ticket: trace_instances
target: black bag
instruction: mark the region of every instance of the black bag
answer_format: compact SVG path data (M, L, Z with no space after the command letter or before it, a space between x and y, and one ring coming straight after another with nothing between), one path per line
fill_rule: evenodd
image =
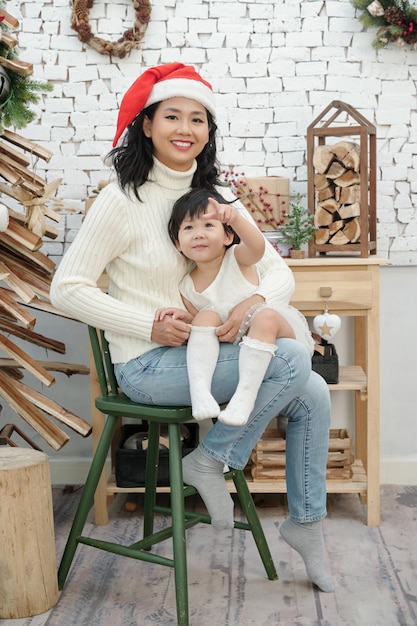
M144 424L126 424L121 427L121 436L119 444L115 451L115 471L116 485L119 487L140 487L145 485L146 457L146 450L141 449L139 444L136 449L129 449L124 447L126 440L133 435L139 435L139 442L142 434L146 440L148 428L146 423ZM186 434L182 440L182 456L185 456L198 446L199 438L199 428L197 423L187 423L181 426ZM169 473L169 454L168 449L161 445L160 450L157 480L158 486L166 486L170 484ZM160 439L162 444L163 438Z
M338 356L334 344L329 343L323 339L319 346L321 350L324 349L324 354L315 349L312 359L312 369L319 374L330 384L337 384L339 381L339 369Z

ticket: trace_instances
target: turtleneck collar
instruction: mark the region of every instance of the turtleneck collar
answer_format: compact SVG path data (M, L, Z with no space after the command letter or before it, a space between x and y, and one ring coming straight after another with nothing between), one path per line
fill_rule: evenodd
M197 162L195 161L190 169L186 171L179 171L171 169L163 164L157 159L154 157L154 163L149 175L148 181L158 183L159 185L168 189L176 189L181 190L190 187L193 176L197 168Z

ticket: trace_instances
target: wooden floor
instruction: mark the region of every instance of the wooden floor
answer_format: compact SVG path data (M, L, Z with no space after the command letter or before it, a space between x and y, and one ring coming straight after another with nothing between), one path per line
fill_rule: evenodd
M417 625L417 487L383 486L382 491L382 520L379 529L365 526L365 510L355 495L330 495L325 530L328 553L328 565L333 574L336 590L334 594L319 593L306 579L304 567L299 556L279 538L278 527L288 514L284 495L256 496L260 516L280 578L275 582L268 581L251 536L247 532L238 530L216 533L210 526L198 525L187 532L190 612L190 626L399 626ZM79 546L71 572L56 606L47 613L27 619L0 620L1 626L159 626L176 625L173 576L172 569L103 553L87 546ZM121 538L131 544L141 532L140 508L134 514L124 511L124 496L118 496L112 505L110 524L104 527L95 527L91 517L86 533L103 538ZM61 556L80 491L67 493L54 487L54 506L57 558ZM158 547L162 554L169 554L170 544L166 542ZM202 506L196 496L192 503L195 508Z

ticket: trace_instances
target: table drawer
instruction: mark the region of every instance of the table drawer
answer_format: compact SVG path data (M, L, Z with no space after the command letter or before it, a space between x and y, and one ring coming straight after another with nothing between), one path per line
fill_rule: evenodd
M304 267L300 268L291 267L294 273L296 286L291 302L293 306L306 313L312 313L323 310L325 300L331 312L338 311L348 314L354 311L371 309L373 299L373 272L368 268L359 267L352 270L347 270L337 267L325 270L314 267L308 268ZM324 297L320 294L322 289L332 292L329 297Z

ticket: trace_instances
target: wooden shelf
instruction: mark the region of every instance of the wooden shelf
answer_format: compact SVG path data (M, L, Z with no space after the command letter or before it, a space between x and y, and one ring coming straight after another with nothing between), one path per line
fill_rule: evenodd
M362 461L356 460L352 465L352 476L350 479L330 480L326 480L326 489L327 493L354 493L365 497L367 490L367 484L366 473ZM286 485L285 480L263 481L254 481L248 472L246 477L250 492L255 494L276 493L286 493ZM121 493L144 493L144 487L132 487L126 488L117 486L114 474L108 478L107 489L107 496L111 498L114 494ZM171 489L167 486L163 486L157 488L157 493L169 493ZM229 493L237 493L233 481L228 481Z

